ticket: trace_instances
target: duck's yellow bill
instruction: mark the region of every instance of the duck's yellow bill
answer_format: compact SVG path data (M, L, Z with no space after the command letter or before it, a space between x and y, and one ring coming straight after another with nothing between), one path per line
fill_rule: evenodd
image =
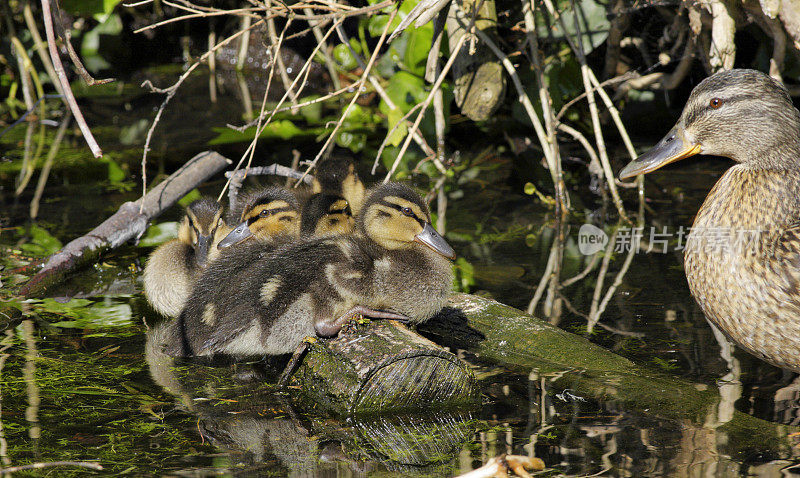
M625 179L651 172L663 166L682 159L698 154L702 152L702 147L698 144L693 144L686 141L676 126L661 140L652 149L638 157L621 170L619 174L620 179Z

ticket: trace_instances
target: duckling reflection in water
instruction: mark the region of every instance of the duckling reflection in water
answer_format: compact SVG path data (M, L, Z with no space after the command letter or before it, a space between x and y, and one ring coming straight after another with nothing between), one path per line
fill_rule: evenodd
M192 286L209 259L215 255L215 244L228 230L221 218L223 213L223 207L212 199L205 198L192 202L186 209L186 213L180 224L178 231L178 238L167 242L158 247L150 256L143 274L144 294L151 306L162 315L169 317L178 316L191 292Z
M720 72L704 80L693 90L677 124L653 149L634 160L619 173L622 179L650 172L672 162L700 153L728 157L737 163L722 175L700 208L687 240L684 259L686 275L692 293L708 319L749 352L778 366L800 371L800 194L800 116L784 86L761 72L741 69ZM710 243L708 234L721 231L731 240L729 244Z
M368 317L396 319L419 323L433 316L444 306L452 286L452 270L449 260L455 257L454 251L431 226L428 208L419 196L407 186L394 182L377 187L365 202L354 234L303 240L280 246L264 257L257 247L249 247L236 254L223 255L208 268L197 283L177 325L182 338L183 353L191 355L210 355L216 353L239 355L279 354L292 352L306 336L335 336L347 320L360 313Z

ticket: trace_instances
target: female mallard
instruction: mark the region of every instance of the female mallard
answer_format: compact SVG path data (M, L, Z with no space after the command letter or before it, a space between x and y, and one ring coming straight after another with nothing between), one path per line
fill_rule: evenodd
M620 172L621 179L650 172L666 164L700 153L728 157L737 163L723 174L709 194L698 213L688 238L684 258L686 274L691 291L708 319L749 352L778 366L800 371L800 194L800 114L794 107L786 90L780 83L757 71L740 69L717 73L701 82L692 92L677 124L655 147L632 162Z
M449 260L455 256L453 250L431 226L428 209L420 197L407 186L391 183L378 187L364 203L355 234L308 239L282 245L265 255L259 247L249 246L234 254L223 255L208 268L198 282L182 314L178 326L184 353L198 355L221 353L237 355L279 354L292 352L306 336L334 336L349 318L360 313L370 317L402 319L415 323L428 319L444 306L452 286L452 272Z
M195 281L214 250L213 244L228 231L221 218L223 211L222 206L212 199L205 198L192 202L186 209L186 214L180 224L178 231L178 238L167 242L158 247L150 256L143 274L144 293L148 301L157 312L168 317L175 317L179 315Z

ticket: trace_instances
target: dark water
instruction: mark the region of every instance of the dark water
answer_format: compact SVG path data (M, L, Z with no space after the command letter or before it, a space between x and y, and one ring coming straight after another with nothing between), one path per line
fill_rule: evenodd
M628 256L623 239L631 226L623 225L616 235L622 250L609 257L596 303L607 304L590 334L586 326L603 264L602 251L590 272L558 291L542 293L535 314L625 357L659 377L668 377L681 386L663 387L664 381L643 381L641 393L664 401L664 407L642 406L659 400L637 400L618 393L618 375L588 379L581 370L528 370L498 367L468 352L453 350L470 363L478 378L483 401L475 409L381 417L340 419L313 413L290 392L277 392L268 384L283 365L278 361L243 364L181 363L154 357L146 342L158 321L141 296L140 272L151 246L125 247L78 274L42 300L20 300L11 294L30 272L24 267L33 259L90 230L126 200L135 199L138 177L112 178L113 164L89 159L80 137L70 137L58 157L34 224L27 219L39 170L17 200L13 193L25 144L25 125L0 138L3 209L0 213L2 262L0 298L13 306L2 314L0 458L4 466L57 461L96 461L113 474L202 476L215 475L302 476L456 476L504 452L542 457L551 475L589 476L786 476L797 472L800 438L794 438L800 388L793 375L721 346L688 291L678 241L680 227L688 228L703 197L727 164L709 159L675 166L647 179L648 211L643 231L643 251L652 244L657 251L634 253L626 273L619 276ZM551 211L523 192L514 170L521 159L501 149L487 156L465 147L460 160L473 162L478 174L463 174L447 205L447 236L463 260L459 275L464 289L525 310L535 293L558 235ZM151 117L154 98L124 91L84 102L88 117L118 168L136 172L144 121ZM205 147L207 125L232 116L236 108L223 102L207 108L177 101L162 125L152 156L151 178ZM589 221L611 235L617 223L602 223L601 200L576 193L575 213L565 226L559 267L562 283L579 274L593 261L578 248L579 227ZM298 144L271 143L259 153L265 163L282 159ZM35 473L56 476L88 472L76 467L57 467ZM649 236L668 228L667 252L658 251L665 236ZM177 220L180 211L174 207L159 223ZM222 182L213 180L203 191L216 194ZM698 407L688 388L702 394L704 406ZM623 191L631 210L635 207L635 193ZM236 145L220 147L227 154L242 150ZM180 120L191 109L195 123ZM609 286L616 283L616 291L604 300Z

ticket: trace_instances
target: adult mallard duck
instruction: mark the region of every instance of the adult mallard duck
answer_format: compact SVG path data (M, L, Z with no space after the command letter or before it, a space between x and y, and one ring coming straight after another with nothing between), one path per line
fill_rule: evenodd
M205 198L192 202L186 209L186 213L179 226L178 238L167 242L158 247L150 256L143 274L144 293L148 301L157 312L168 317L178 316L191 291L194 282L207 262L214 249L213 244L229 231L222 220L223 209L221 205L212 199Z
M354 234L307 239L281 245L265 256L254 244L234 254L223 255L209 266L196 285L177 325L183 354L208 355L218 353L240 355L280 354L292 352L306 336L334 336L353 315L362 314L369 317L399 319L417 323L430 318L444 306L452 286L452 270L449 260L455 256L453 250L431 226L428 208L418 194L402 184L390 183L378 187L366 200Z
M737 162L717 182L700 209L687 240L684 263L690 289L708 319L749 352L778 366L800 371L800 193L800 113L794 107L786 90L780 83L757 71L739 69L718 73L704 80L693 90L677 124L653 149L634 160L619 173L622 179L653 171L666 164L697 154L724 156Z

